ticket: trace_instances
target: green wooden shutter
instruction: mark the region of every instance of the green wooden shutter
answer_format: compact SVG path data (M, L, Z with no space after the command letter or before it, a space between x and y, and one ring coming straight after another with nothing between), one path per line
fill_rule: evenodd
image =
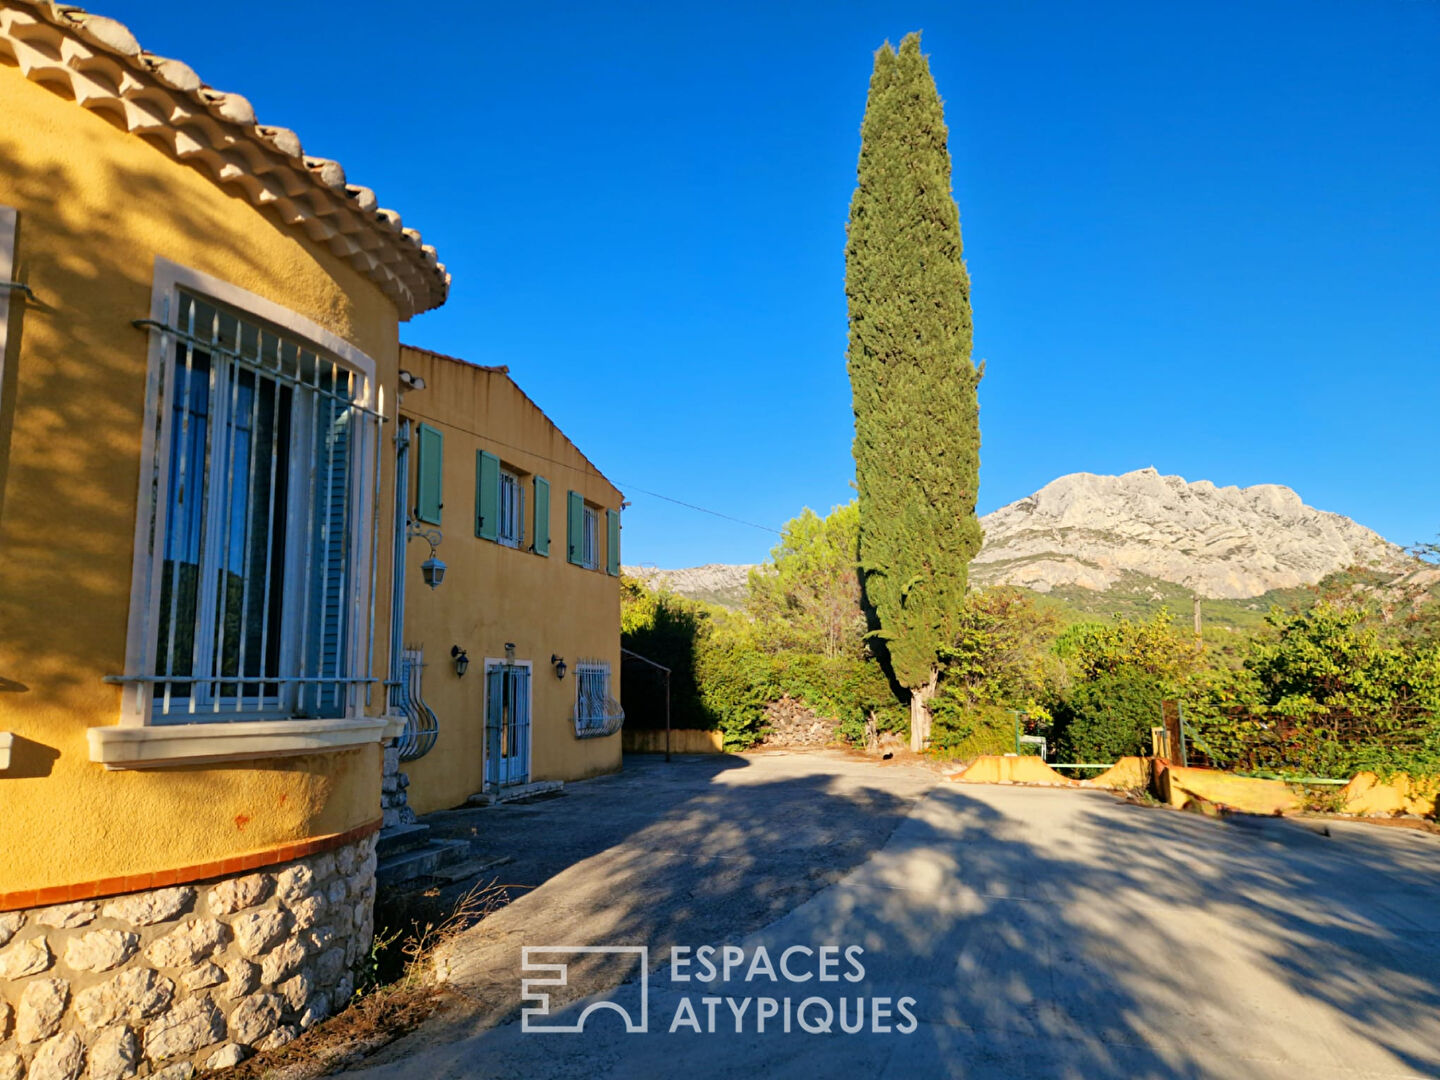
M550 494L549 481L537 475L534 479L534 520L532 532L532 546L535 553L547 557L550 553Z
M498 536L500 486L500 459L495 455L479 449L476 455L476 511L475 534L480 538L495 541Z
M620 515L618 511L606 509L607 525L607 573L612 576L618 576L620 568Z
M441 524L442 496L443 432L426 424L420 423L417 432L417 493L415 515L418 520L437 525Z
M581 494L574 491L568 491L567 522L568 560L572 564L583 565L584 500Z

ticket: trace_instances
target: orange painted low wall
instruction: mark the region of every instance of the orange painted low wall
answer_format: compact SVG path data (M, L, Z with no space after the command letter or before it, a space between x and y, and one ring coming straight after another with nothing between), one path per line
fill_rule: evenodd
M717 730L685 729L670 730L670 752L682 754L719 754L724 752L723 733ZM622 733L622 750L627 753L664 753L666 749L666 731L661 730L637 729L623 728Z
M1118 790L1131 790L1148 788L1151 784L1152 772L1151 759L1137 756L1127 756L1120 759L1109 769L1097 777L1080 781L1082 785Z
M1077 782L1066 777L1052 769L1036 756L983 755L979 757L962 771L951 775L950 780L963 783L1026 784L1053 786L1078 786Z
M1440 777L1425 777L1413 778L1406 774L1398 774L1382 782L1374 773L1362 772L1353 777L1341 791L1343 813L1365 816L1393 816L1405 814L1423 817L1434 817L1440 800Z
M1154 790L1157 796L1171 805L1182 808L1194 802L1214 804L1247 813L1271 815L1299 811L1304 807L1301 797L1282 781L1237 776L1217 770L1179 767L1155 760Z

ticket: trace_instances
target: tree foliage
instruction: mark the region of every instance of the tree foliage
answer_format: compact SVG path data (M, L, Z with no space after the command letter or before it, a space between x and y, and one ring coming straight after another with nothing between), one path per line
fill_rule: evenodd
M1413 637L1413 628L1392 623L1375 606L1330 597L1298 612L1271 610L1265 630L1247 643L1244 665L1238 670L1211 672L1191 701L1191 716L1200 735L1200 745L1215 762L1235 767L1343 778L1363 769L1383 773L1406 771L1416 775L1440 773L1440 640Z
M1404 711L1440 712L1440 645L1388 640L1373 615L1360 605L1340 605L1323 600L1307 611L1289 616L1275 611L1267 620L1271 633L1255 639L1245 665L1257 683L1261 705L1282 716L1305 716L1334 711L1366 715Z
M913 694L912 722L928 722L927 702L937 683L940 650L954 640L966 590L968 566L983 538L975 511L979 469L978 372L971 359L972 331L968 276L964 262L958 210L951 193L951 165L942 105L917 34L909 34L895 52L887 42L876 54L863 125L857 189L852 199L846 251L849 316L848 366L853 396L860 557L865 595L879 623L878 632L896 680Z
M1060 666L1049 647L1059 626L1055 613L1038 608L1029 595L1013 587L998 587L974 591L965 598L952 642L940 651L942 693L961 704L974 706L1012 704L1030 711L1052 696L1061 677Z
M1138 667L1130 667L1102 673L1078 685L1057 709L1052 736L1056 753L1053 761L1107 763L1128 755L1147 755L1150 751L1151 729L1158 725L1165 689L1161 677Z
M770 563L751 569L745 609L760 626L768 647L819 654L831 659L858 655L863 649L865 618L862 607L858 565L858 507L855 501L835 508L823 518L807 507L784 527L781 543L772 550Z
M1124 672L1138 672L1155 676L1170 694L1179 691L1199 672L1205 660L1205 646L1189 629L1178 626L1168 611L1163 610L1148 620L1141 621L1119 618L1110 623L1087 622L1074 624L1057 638L1054 651L1066 663L1072 677L1081 682Z

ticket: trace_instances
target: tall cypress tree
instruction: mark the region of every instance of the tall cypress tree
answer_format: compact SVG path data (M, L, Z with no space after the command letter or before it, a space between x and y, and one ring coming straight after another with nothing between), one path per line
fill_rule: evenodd
M968 564L979 549L983 534L975 514L979 464L978 383L982 373L971 363L972 321L957 205L951 195L951 166L943 107L916 32L903 38L897 54L887 42L876 54L863 124L858 176L848 227L846 289L849 308L848 362L855 419L854 451L859 499L861 576L895 680L911 693L911 749L921 750L928 736L941 649L953 641L967 582Z

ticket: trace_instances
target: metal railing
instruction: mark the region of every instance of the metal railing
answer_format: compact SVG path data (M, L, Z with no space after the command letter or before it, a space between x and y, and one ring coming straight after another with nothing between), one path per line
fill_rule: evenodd
M365 656L373 657L373 627L363 623L367 600L372 620L376 569L374 522L365 520L366 487L378 484L381 415L367 405L365 376L256 321L188 294L179 297L179 326L147 318L133 323L159 336L161 365L154 384L154 459L147 464L153 495L145 593L136 599L149 613L130 670L104 680L131 687L126 707L159 720L232 719L247 715L343 716L360 709L359 689L375 682ZM360 576L366 554L370 565L368 595Z
M432 750L438 737L438 718L422 697L423 651L420 647L409 647L402 651L400 659L401 678L398 684L391 686L390 703L406 715L406 724L396 743L401 761L407 762L419 759Z
M624 710L616 699L609 694L611 668L607 662L592 660L579 660L576 666L577 697L573 715L576 737L581 738L609 736L620 730L625 717Z

